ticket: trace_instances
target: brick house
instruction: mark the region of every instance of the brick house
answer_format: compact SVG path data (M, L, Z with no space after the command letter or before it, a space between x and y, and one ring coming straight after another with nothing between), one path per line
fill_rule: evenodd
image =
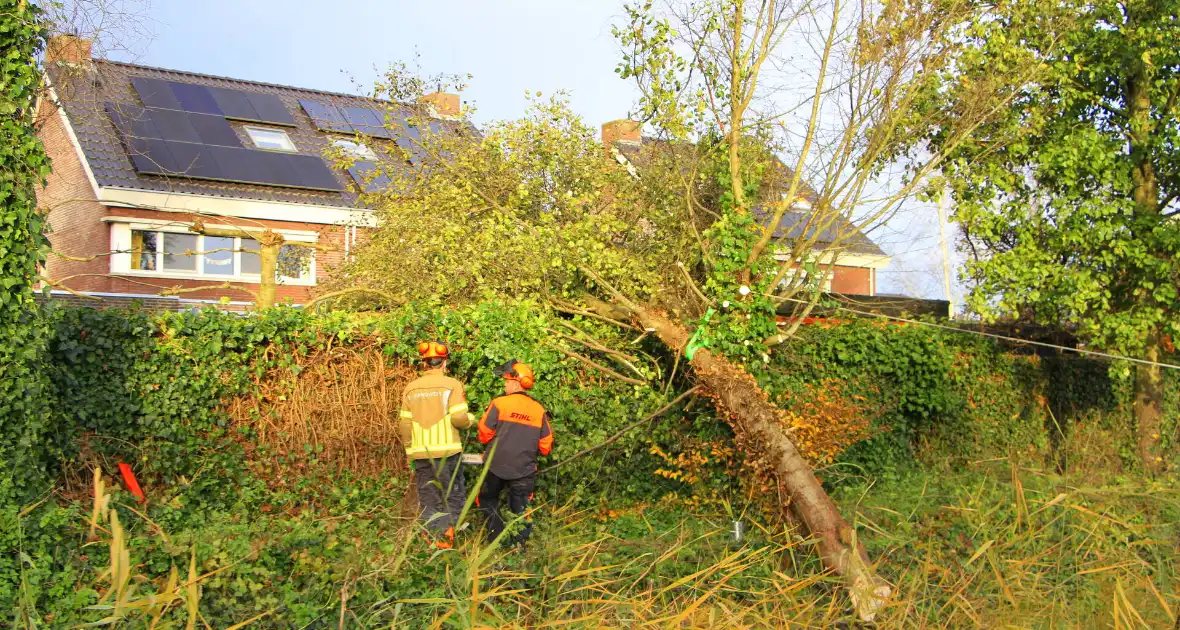
M786 213L774 232L774 240L785 245L805 235L814 240L813 247L817 252L816 263L823 266L832 265L832 273L825 280L824 291L839 295L878 296L877 271L888 265L891 259L883 250L858 228L844 217L837 215L824 218L830 222L819 234L815 234L816 228L808 223L813 216L812 205L819 202L818 194L808 183L802 182L802 198ZM643 147L661 143L661 140L646 139L642 136L640 123L629 120L616 120L604 124L601 131L603 143L621 163L643 159L641 151ZM785 193L785 188L771 184L762 191L762 200ZM790 180L790 169L780 164L778 181ZM752 209L756 216L770 217L760 205ZM781 261L786 255L779 255Z
M45 62L49 91L38 105L39 132L54 167L37 199L48 211L49 237L53 250L43 274L57 296L87 294L116 304L139 298L158 308L186 308L211 303L238 310L252 303L260 278L257 234L270 229L287 243L280 252L278 302L303 303L374 224L372 214L358 202L358 191L381 184L371 176L376 155L356 139L360 133L371 143L396 142L412 157L414 126L406 122L403 136L390 132L387 122L428 115L432 128L454 118L460 109L458 95L435 93L423 98L421 106L409 107L360 97L92 59L89 41L60 35L49 42ZM350 169L336 168L322 157L330 147L356 159ZM220 237L201 232L197 222Z
M87 40L57 35L47 45L45 65L49 90L38 106L38 129L54 167L38 197L39 206L48 209L49 238L53 251L43 272L53 295L90 304L95 297L110 305L144 301L154 308L182 309L211 304L238 311L250 306L260 285L259 235L268 230L288 243L280 252L278 302L305 303L375 225L372 213L359 202L359 191L372 191L382 185L373 175L381 143L397 143L414 165L416 125L459 128L459 96L434 92L413 107L340 94L92 59ZM829 229L843 242L828 290L843 294L876 295L876 270L888 263L888 256L846 220ZM632 153L642 140L637 122L617 121L603 125L603 141L618 156ZM808 208L800 206L784 218L775 235L787 241L805 229ZM337 168L323 158L327 150L347 154L355 161L349 169Z

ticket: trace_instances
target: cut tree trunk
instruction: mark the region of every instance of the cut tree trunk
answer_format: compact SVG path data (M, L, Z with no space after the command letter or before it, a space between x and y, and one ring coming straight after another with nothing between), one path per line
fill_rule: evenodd
M260 243L259 253L260 263L260 284L257 296L256 307L259 311L274 307L276 301L278 260L283 241L277 243Z
M788 507L818 542L817 548L825 567L843 578L859 617L870 622L890 595L892 589L875 575L863 547L857 544L853 529L846 523L835 504L823 488L809 464L792 442L781 410L775 407L747 371L722 356L703 348L696 351L690 362L698 384L713 394L724 415L735 431L766 448L763 455L772 465L779 480L791 500ZM628 304L625 310L670 348L684 349L690 337L686 329L664 316L633 304ZM619 316L619 307L591 300L591 308L607 316Z
M1134 413L1136 422L1139 453L1145 472L1151 475L1159 474L1164 466L1160 450L1164 392L1162 369L1158 364L1160 353L1160 346L1157 340L1153 337L1143 359L1153 362L1152 365L1137 365L1135 372Z

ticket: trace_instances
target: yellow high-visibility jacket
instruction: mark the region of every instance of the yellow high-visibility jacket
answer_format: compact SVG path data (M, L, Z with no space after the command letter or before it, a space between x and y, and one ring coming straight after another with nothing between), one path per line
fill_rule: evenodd
M445 457L463 452L459 430L469 428L472 423L463 384L456 379L446 376L440 368L426 371L421 377L409 383L403 392L399 423L400 434L410 460Z

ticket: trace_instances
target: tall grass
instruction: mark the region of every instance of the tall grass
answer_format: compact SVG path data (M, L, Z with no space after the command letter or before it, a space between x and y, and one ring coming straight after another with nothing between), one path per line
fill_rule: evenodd
M901 484L855 506L857 522L897 593L877 621L882 628L1170 628L1177 623L1177 554L1180 508L1177 488L1127 483L1100 487L1075 486L1067 479L997 461L978 472L949 479L915 477L916 485ZM434 627L560 628L643 627L742 628L830 627L838 623L856 623L836 581L822 574L803 540L764 530L753 541L736 548L726 543L728 520L696 517L678 525L653 526L642 511L626 516L637 526L622 537L610 523L604 529L591 514L565 507L552 510L538 534L538 543L523 556L506 555L472 540L453 552L460 560L446 577L450 597L422 600L406 597L390 604L431 608Z
M417 524L393 511L369 513L374 523L394 524L377 539L354 538L349 564L314 563L311 572L295 569L281 582L296 595L286 603L272 604L267 586L243 596L232 585L258 571L263 557L323 553L319 549L285 548L279 520L259 528L237 525L261 546L237 558L198 558L197 541L215 534L199 529L172 536L130 505L116 505L97 475L92 512L78 523L80 555L103 547L108 558L84 584L98 593L82 620L95 625L155 628L546 628L817 628L856 624L838 581L823 574L806 540L750 522L748 538L739 544L729 538L732 510L691 510L682 504L664 504L609 512L548 505L537 506L534 538L524 552L486 542L471 518L453 550L430 549ZM896 592L876 624L886 628L1172 628L1180 608L1176 574L1180 541L1180 493L1174 485L1121 480L1100 487L995 460L954 475L923 474L870 488L845 488L837 495ZM155 545L176 559L166 572L155 571L138 554ZM284 525L334 528L342 520L361 520L358 512ZM309 621L296 624L292 601L316 608Z

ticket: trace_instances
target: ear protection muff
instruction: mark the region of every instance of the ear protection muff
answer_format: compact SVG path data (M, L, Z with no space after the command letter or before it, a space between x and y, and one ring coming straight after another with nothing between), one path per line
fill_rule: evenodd
M421 358L425 359L430 358L446 358L448 355L448 349L446 345L438 342L421 342L418 346L418 350Z
M514 367L514 371L518 375L518 380L523 388L528 389L532 388L535 382L535 375L528 364L518 363Z
M508 379L518 381L524 389L530 389L535 383L535 375L531 367L512 359L496 368L496 374Z

